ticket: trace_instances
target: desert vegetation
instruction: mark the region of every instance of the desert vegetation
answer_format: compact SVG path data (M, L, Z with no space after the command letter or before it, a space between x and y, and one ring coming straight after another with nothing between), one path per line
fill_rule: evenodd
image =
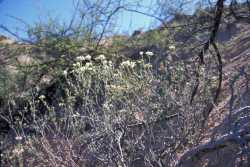
M12 37L0 36L0 116L1 166L49 166L80 167L105 166L130 167L201 166L249 166L250 157L249 144L250 139L249 124L250 96L249 84L250 76L250 20L250 2L233 0L198 1L193 13L186 12L193 2L182 0L158 0L145 12L144 7L135 2L123 0L80 0L74 1L75 12L68 24L61 24L60 20L50 18L45 22L39 22L33 25L26 25L26 36L20 36L1 23L0 28ZM123 11L138 13L152 18L160 24L146 31L137 30L131 35L115 34L113 29L118 18L118 14Z

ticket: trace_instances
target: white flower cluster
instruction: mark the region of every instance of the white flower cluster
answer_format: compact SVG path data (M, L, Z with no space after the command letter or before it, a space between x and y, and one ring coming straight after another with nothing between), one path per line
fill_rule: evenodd
M144 53L149 56L153 56L155 54L153 53L154 52L148 51Z
M174 45L170 45L169 48L171 50L175 50L175 46Z
M21 136L17 136L14 138L18 141L20 141L24 138Z
M87 71L94 71L100 68L98 68L100 64L91 61L92 57L89 55L85 56L81 56L77 57L77 62L73 64L74 70L72 71L79 73L81 73ZM110 67L112 67L113 64L112 61L110 61L106 60L106 59L105 55L102 54L93 59L101 63L102 66L106 69ZM84 60L90 60L86 63L80 62ZM68 74L65 72L62 73L66 76Z
M112 64L112 61L109 61L105 60L101 63L104 65L112 66L113 62Z
M79 72L79 73L87 71L91 71L95 68L93 68L93 63L92 62L88 62L84 65L79 62L78 62L74 64L73 63L74 69L73 71L75 72Z
M146 51L145 54L145 55L149 56L153 56L154 54L154 53L150 51ZM144 54L143 50L142 52L141 50L139 53L140 56L143 56Z
M68 73L67 70L64 70L63 73L64 76L67 76Z
M83 61L87 60L90 61L91 60L91 56L89 55L85 55L87 56L80 56L76 57L76 60L79 61Z
M77 62L72 65L75 67L80 67L81 65L81 63L79 62Z
M148 64L150 63L146 64L145 63L144 68L149 68L147 69L152 68L152 64Z
M134 68L136 64L136 63L128 60L121 63L122 68L123 67L127 67Z
M24 151L24 149L22 148L15 148L12 152L13 154L18 155L22 154Z
M102 54L100 55L99 56L95 58L95 60L99 60L102 61L106 60L106 57Z
M95 58L96 61L101 61L103 65L113 66L112 65L112 61L107 61L105 55L102 54Z
M89 62L85 64L86 65L79 68L79 72L92 71L93 69L93 64L90 62Z
M40 99L42 100L46 98L44 95L40 95L39 98Z

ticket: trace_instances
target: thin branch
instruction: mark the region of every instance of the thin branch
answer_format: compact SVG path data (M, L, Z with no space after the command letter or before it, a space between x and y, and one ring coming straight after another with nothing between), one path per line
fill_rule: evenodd
M223 76L222 69L223 71L222 60L221 55L217 46L214 41L213 43L212 41L212 45L216 53L217 60L219 64L218 65L218 72L219 72L218 74L219 80L215 95L213 99L213 104L211 104L211 105L207 111L205 111L203 115L204 115L204 120L208 120L207 119L209 116L214 107L214 104L216 104L221 90Z
M97 44L95 48L97 49L98 48L101 41L103 37L105 32L106 32L106 29L113 15L114 16L121 8L122 10L123 6L118 6L114 11L110 13L110 14L107 18L106 20L100 36L98 39Z
M122 8L126 11L137 13L150 17L155 19L159 21L165 26L166 25L166 21L165 20L161 18L156 16L157 15L146 13L147 12L138 11L140 10L125 8L126 7Z
M226 0L218 0L216 4L216 8L213 28L209 39L205 44L203 48L199 54L200 62L201 65L205 64L204 60L204 56L208 49L209 49L210 45L211 44L215 42L215 39L217 35L221 21L222 15L223 14L224 2ZM199 86L199 74L197 74L196 77L196 85L192 93L190 103L191 105L193 101L195 96L197 93ZM198 71L197 73L199 73Z
M24 42L31 44L34 44L33 41L20 37L17 33L15 33L5 26L4 25L0 25L0 29L1 29L14 37L18 40Z

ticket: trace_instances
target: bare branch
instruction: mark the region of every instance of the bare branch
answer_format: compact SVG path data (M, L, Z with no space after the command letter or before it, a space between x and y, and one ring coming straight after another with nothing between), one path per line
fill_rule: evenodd
M218 0L216 4L216 8L213 28L209 39L205 44L203 48L199 54L200 62L201 65L205 64L204 60L204 56L206 52L209 48L210 44L214 43L215 41L216 36L220 25L223 12L224 4L224 0ZM190 102L192 105L192 103L197 92L199 87L199 74L197 74L196 77L196 85L192 93L192 94Z

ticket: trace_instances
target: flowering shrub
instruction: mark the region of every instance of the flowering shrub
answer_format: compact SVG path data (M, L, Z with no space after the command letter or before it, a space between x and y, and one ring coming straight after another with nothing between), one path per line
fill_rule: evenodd
M188 80L184 73L187 67L183 64L179 63L169 67L166 63L161 67L162 73L157 76L153 70L152 65L147 63L142 59L136 61L126 60L121 62L117 68L113 62L107 59L105 55L102 54L95 57L87 55L77 57L75 62L69 70L64 70L62 73L64 80L63 88L65 96L59 97L55 106L48 104L45 95L40 95L38 101L34 100L31 103L33 116L34 120L31 126L39 135L30 136L26 134L20 129L16 129L19 135L16 139L23 139L19 143L18 148L21 144L21 151L16 151L18 147L14 147L12 151L5 153L6 156L12 155L12 159L5 157L7 163L19 162L24 163L29 166L34 166L34 164L41 164L45 166L80 166L84 165L89 166L134 166L140 164L147 166L154 164L167 164L171 162L170 159L178 155L175 150L181 149L183 145L193 144L196 134L192 133L193 129L199 127L198 120L200 110L189 105L189 93L192 87L188 84L181 84ZM41 101L49 113L43 118L38 118L35 113L39 113L39 105ZM154 56L153 52L148 51L144 54L148 56ZM197 114L190 114L195 111Z

